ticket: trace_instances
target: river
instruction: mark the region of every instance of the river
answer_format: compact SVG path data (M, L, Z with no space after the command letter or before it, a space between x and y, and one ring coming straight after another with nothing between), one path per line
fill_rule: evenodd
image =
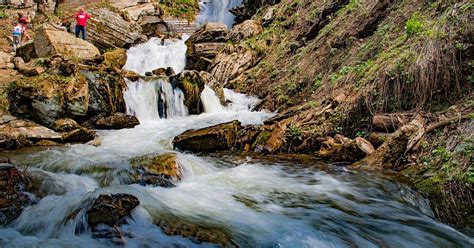
M314 160L305 161L226 154L196 155L173 150L172 141L174 137L187 130L205 127L238 119L244 124L260 124L275 114L264 111L252 111L259 101L256 97L242 95L226 89L225 97L232 104L224 107L211 89L207 87L201 97L206 113L192 116L188 115L182 92L165 80L140 80L136 82L127 81L128 88L124 94L128 113L138 117L142 124L132 129L98 131L103 140L99 147L81 144L47 149L24 149L7 154L15 163L28 168L28 173L39 173L48 180L43 189L48 195L25 209L18 219L0 230L0 245L8 247L122 247L114 240L94 236L85 220L85 211L81 211L72 219L70 214L103 193L129 193L139 198L140 204L121 227L127 247L215 247L215 244L201 243L191 238L166 235L156 223L165 218L197 224L202 228L223 232L231 236L229 246L259 247L472 247L472 238L434 219L428 201L408 187L384 175L353 171ZM178 73L185 68L185 35L182 39L163 41L157 38L129 49L125 68L143 74L151 69L170 66ZM183 179L171 188L155 187L129 183L131 166L130 160L136 157L174 152L183 170ZM236 1L223 1L206 7L202 16L226 12L219 8L230 8ZM229 18L218 19L230 23Z

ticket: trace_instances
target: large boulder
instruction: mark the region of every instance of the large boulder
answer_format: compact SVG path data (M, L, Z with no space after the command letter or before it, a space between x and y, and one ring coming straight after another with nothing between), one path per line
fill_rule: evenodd
M178 87L183 91L185 98L185 104L188 108L189 114L199 114L203 112L203 109L200 96L205 86L205 81L200 74L196 71L183 71L183 72L171 78L171 81L174 87Z
M123 92L126 87L126 84L123 77L114 71L89 71L84 73L88 86L88 94L89 98L88 107L88 115L92 116L99 113L107 113L109 114L117 112L125 112L125 102L123 96Z
M114 194L110 195L101 195L96 199L92 205L87 211L87 220L90 226L94 227L100 224L105 224L111 226L117 225L118 221L127 216L130 215L131 211L140 204L140 202L137 197L127 194Z
M89 98L88 86L84 78L79 75L75 77L67 79L63 77L49 74L44 74L34 77L23 78L13 83L9 89L8 95L10 104L9 109L10 113L20 117L30 119L47 126L51 125L55 120L63 116L79 117L87 114Z
M23 174L19 169L14 166L10 164L4 163L0 163L0 225L4 225L7 224L19 216L24 208L29 204L31 200L29 196L24 192L27 186L27 182Z
M73 58L79 58L81 59L92 58L100 54L99 50L92 44L87 41L82 40L77 38L63 30L60 30L48 24L44 24L36 30L34 41L34 45L36 53L38 57L50 57L55 55L60 54L66 57Z
M192 70L206 70L218 53L220 51L224 48L227 40L227 28L225 24L217 23L208 23L195 32L186 42L188 48L187 53L187 69Z
M163 154L156 156L149 156L137 158L132 160L131 163L132 168L136 169L137 173L135 176L135 182L146 185L152 185L166 187L171 187L175 185L175 183L181 180L183 176L182 166L178 163L176 154Z
M212 152L232 149L237 139L238 132L242 129L241 123L237 121L227 123L221 124L210 127L197 130L189 130L178 136L173 140L173 144L175 148L182 150L196 152Z
M126 63L127 61L127 54L125 49L121 48L117 48L117 49L107 52L103 53L104 60L101 65L110 68L122 69Z
M119 129L132 128L140 124L140 123L137 117L120 113L119 113L112 114L114 115L99 118L95 123L95 127L99 129Z
M120 15L106 8L101 8L90 11L94 21L88 27L88 40L90 41L100 49L105 50L112 48L122 48L127 47L136 43L141 39L141 34L142 30L140 26L136 24L125 21Z

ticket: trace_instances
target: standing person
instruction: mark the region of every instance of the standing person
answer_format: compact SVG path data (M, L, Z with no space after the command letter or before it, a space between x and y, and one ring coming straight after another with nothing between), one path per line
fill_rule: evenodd
M17 48L21 45L21 41L22 35L24 30L22 24L18 23L14 26L14 27L12 31L13 48L13 52L16 52Z
M82 39L85 40L86 38L86 28L88 19L91 17L87 12L85 12L84 8L80 8L78 13L76 15L76 26L75 30L76 38L79 38L79 35L82 31Z
M30 40L31 38L28 33L28 27L29 21L27 17L21 12L19 12L18 15L18 23L22 26L23 30L23 34L22 37L26 37L27 40L26 41Z

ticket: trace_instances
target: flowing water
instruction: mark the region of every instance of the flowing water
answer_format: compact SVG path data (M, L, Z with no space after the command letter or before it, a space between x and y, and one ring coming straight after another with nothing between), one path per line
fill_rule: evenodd
M274 113L251 111L258 103L258 99L228 90L223 91L229 106L222 106L215 92L206 86L201 98L206 113L189 117L183 102L183 94L166 80L154 79L127 83L128 89L124 93L128 113L138 117L142 123L133 129L98 131L103 140L100 146L76 145L38 150L34 149L21 150L7 154L15 163L28 168L27 173L42 178L41 192L46 195L35 204L27 207L15 221L0 229L0 247L105 247L124 246L115 239L96 236L87 225L85 207L100 194L127 193L139 198L140 204L120 227L126 247L214 247L209 243L199 243L194 238L166 235L158 225L163 219L194 224L208 230L216 230L227 235L231 246L258 247L472 247L473 239L458 231L435 220L426 200L405 186L381 175L349 171L317 161L299 162L286 159L244 157L235 155L194 155L173 150L172 139L186 130L205 127L238 119L244 124L261 124ZM130 49L126 68L142 74L155 68L172 66L177 73L183 70L185 62L183 40L167 41L152 39L146 43ZM174 152L183 170L183 179L172 188L146 186L131 183L131 159L142 156Z
M239 6L242 4L242 0L200 0L199 3L201 9L201 13L198 17L198 23L203 24L209 22L216 22L225 23L229 29L231 28L235 17L228 11L234 8Z

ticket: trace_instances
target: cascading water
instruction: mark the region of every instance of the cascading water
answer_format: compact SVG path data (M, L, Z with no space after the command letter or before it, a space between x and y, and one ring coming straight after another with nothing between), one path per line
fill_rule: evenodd
M228 245L246 247L472 247L474 239L433 219L433 214L422 197L405 186L378 175L351 172L316 161L305 163L270 160L230 155L198 156L173 151L172 141L174 137L187 130L205 127L238 119L243 125L258 124L271 117L272 113L252 111L260 100L225 89L224 95L229 104L224 108L215 93L207 86L201 97L206 113L193 116L185 116L182 93L163 80L127 82L128 89L125 93L128 113L138 116L142 124L132 129L97 132L102 138L101 146L77 145L39 150L22 150L6 154L16 163L42 179L40 189L46 196L36 204L27 207L15 221L0 229L0 247L123 247L120 242L108 237L97 237L87 224L85 207L100 194L123 193L132 194L140 200L140 204L119 228L127 247L215 247L208 243L201 243L192 238L166 235L159 225L164 219L182 223L191 223L194 228L225 233L229 238ZM164 153L176 154L178 163L183 167L183 178L173 189L130 183L133 177L131 159ZM179 73L184 67L184 52L181 41L165 42L166 49L156 39L130 49L126 68L143 74L152 69L171 66ZM168 119L159 119L161 113L167 113Z
M201 11L200 15L198 17L198 24L202 24L210 22L214 22L225 23L229 29L231 28L235 17L228 11L234 8L240 6L243 0L200 0L199 3Z

